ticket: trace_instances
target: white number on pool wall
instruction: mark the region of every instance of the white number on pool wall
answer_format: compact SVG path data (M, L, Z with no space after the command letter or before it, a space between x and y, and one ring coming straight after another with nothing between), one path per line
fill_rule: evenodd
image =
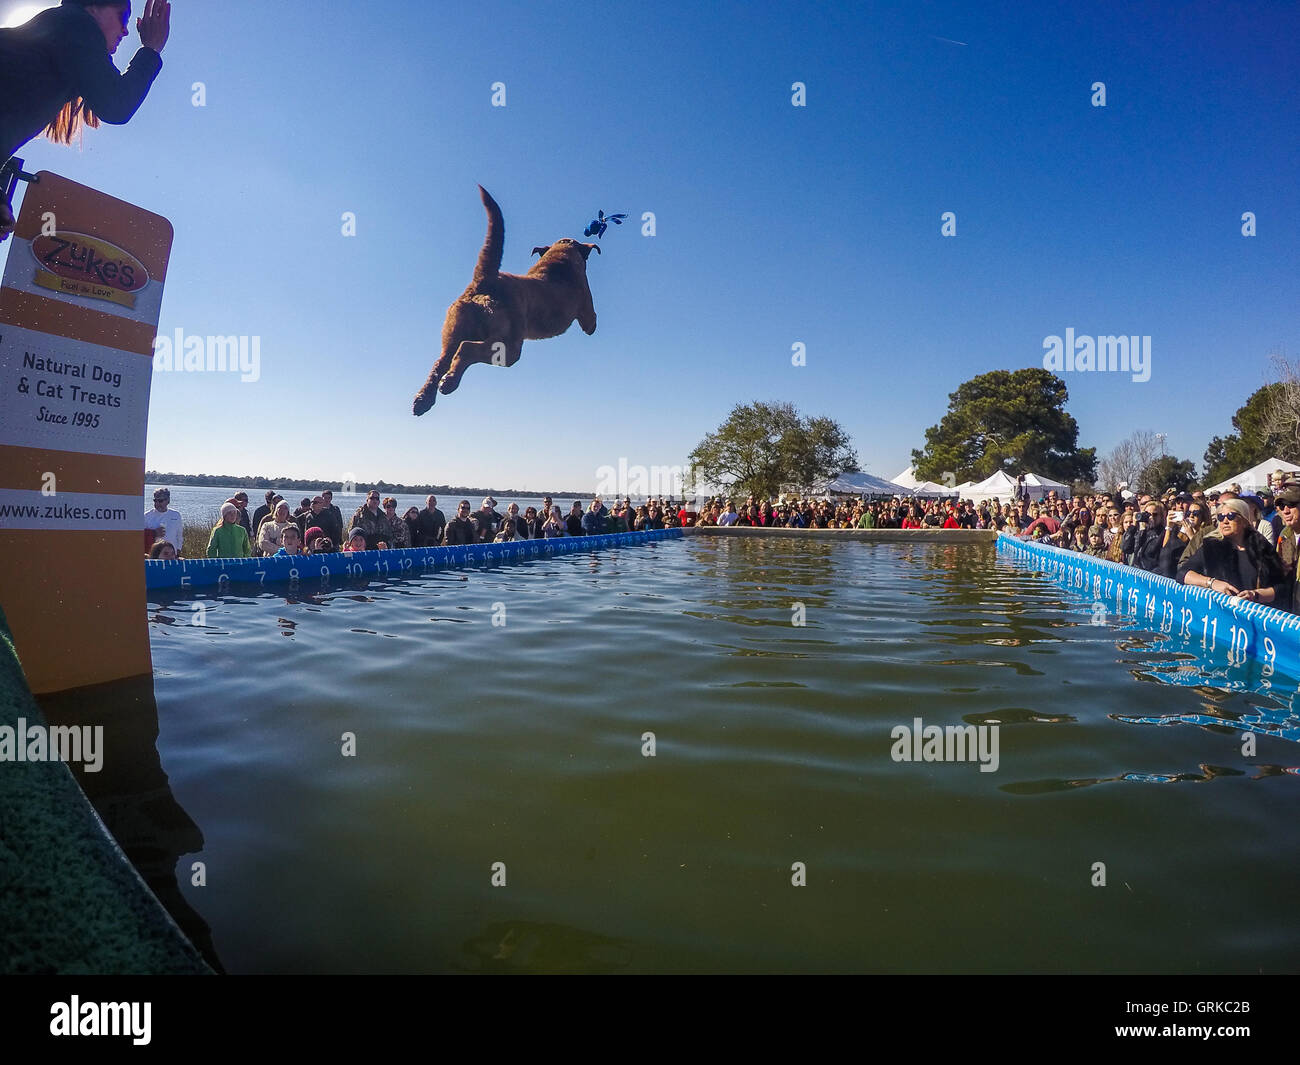
M1245 661L1248 642L1248 633L1245 628L1234 625L1231 628L1229 659L1231 664L1238 665Z
M1208 615L1203 615L1203 631L1201 647L1212 651L1215 649L1217 636L1217 618L1211 620ZM1207 647L1207 638L1209 642Z

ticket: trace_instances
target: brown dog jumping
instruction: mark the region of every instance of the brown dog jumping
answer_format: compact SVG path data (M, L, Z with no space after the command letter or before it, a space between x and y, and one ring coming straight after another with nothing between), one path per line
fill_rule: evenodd
M448 394L455 391L465 370L475 362L511 366L520 358L523 341L549 338L565 333L575 319L587 335L595 333L596 315L586 275L586 263L592 250L600 252L599 246L565 238L549 246L532 249L542 257L524 276L499 271L504 245L504 223L499 207L485 189L478 187L488 215L487 235L469 287L448 309L443 328L441 354L413 403L413 414L422 415L434 405L438 392Z

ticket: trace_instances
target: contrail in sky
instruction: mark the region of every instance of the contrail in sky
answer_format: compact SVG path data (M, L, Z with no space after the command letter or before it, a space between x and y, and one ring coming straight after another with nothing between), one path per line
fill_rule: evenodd
M965 47L967 46L967 42L962 42L947 38L931 35L933 39Z

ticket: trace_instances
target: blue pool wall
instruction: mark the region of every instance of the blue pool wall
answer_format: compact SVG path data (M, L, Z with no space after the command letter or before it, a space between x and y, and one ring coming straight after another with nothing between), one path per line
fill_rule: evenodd
M1103 605L1108 614L1117 614L1139 627L1181 639L1206 653L1227 653L1231 662L1241 663L1250 658L1260 662L1267 674L1278 670L1292 677L1300 676L1300 617L1264 604L1238 600L1205 588L1184 585L1174 580L1106 560L1001 534L996 542L999 555L1038 568L1043 574L1076 593Z
M682 528L576 537L562 537L444 547L379 550L351 553L235 559L180 559L172 561L149 560L145 561L147 590L218 586L229 583L275 584L330 576L407 575L551 557L565 554L681 538Z

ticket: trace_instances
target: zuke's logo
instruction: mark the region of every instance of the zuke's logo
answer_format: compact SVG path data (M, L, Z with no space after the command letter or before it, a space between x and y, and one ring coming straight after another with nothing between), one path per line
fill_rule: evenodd
M134 306L134 295L145 287L150 279L145 266L128 252L102 239L72 232L56 232L56 234L38 236L32 243L32 252L38 263L49 271L48 275L37 277L37 284L71 294L106 299L129 306Z

